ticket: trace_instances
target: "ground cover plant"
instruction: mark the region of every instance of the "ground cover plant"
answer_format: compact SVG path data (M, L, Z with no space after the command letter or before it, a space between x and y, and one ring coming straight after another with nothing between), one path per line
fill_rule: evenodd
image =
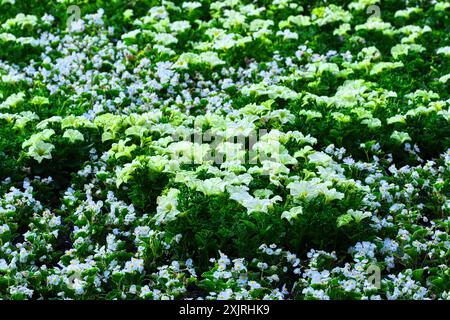
M450 299L450 54L449 1L435 0L333 0L204 0L198 1L104 0L0 0L0 299Z

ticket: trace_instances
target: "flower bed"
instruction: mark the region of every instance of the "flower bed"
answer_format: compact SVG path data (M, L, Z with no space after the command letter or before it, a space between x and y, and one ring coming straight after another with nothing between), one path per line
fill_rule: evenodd
M221 1L70 1L0 0L0 298L5 299L450 299L450 104L449 95L450 61L449 1L358 0L354 1L225 0Z

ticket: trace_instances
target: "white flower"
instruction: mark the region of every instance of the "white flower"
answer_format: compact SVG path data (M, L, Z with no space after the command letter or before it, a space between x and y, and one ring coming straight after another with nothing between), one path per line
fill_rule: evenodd
M281 216L282 219L287 219L290 223L293 219L297 218L297 216L302 214L303 212L303 208L300 206L299 206L291 208L289 211L284 211Z
M61 280L60 276L56 275L50 275L47 277L47 281L48 285L58 285L61 281Z
M198 180L196 183L196 189L206 195L211 195L222 194L225 190L225 186L228 184L219 178L209 178L211 179L202 180L204 181Z
M180 192L178 189L170 188L165 196L159 196L157 199L158 206L157 207L157 213L154 217L157 225L171 221L175 220L177 216L180 212L177 208L178 202L178 196Z
M5 259L0 259L0 271L7 271L9 268L8 264Z
M226 290L219 292L217 296L217 300L228 300L232 298L233 292L231 289L226 289Z
M0 225L0 235L9 231L10 229L8 225L6 224L2 224L4 225Z
M131 258L131 261L127 261L125 265L124 271L128 273L132 273L136 271L140 273L142 273L144 269L144 263L143 259L141 259Z
M145 297L152 292L149 287L150 286L146 285L142 287L140 293L140 297Z
M71 143L73 143L77 141L84 141L84 138L82 133L77 130L72 129L68 129L64 132L63 137L68 139Z
M248 285L251 289L252 290L258 289L261 288L261 285L257 282L253 280L249 281L248 281L247 285L248 283Z
M80 295L82 295L84 292L84 286L86 283L86 281L81 280L77 278L75 278L72 286L73 290L75 290L75 294Z

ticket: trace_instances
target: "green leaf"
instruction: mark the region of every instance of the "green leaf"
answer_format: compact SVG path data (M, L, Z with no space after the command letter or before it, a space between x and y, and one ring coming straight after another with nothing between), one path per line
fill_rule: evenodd
M445 282L443 278L439 277L434 278L436 279L431 280L432 284L438 287L443 287L445 286Z
M422 269L418 269L414 270L412 274L414 279L418 281L421 281L423 276L424 270L424 269L420 268Z
M339 216L337 219L337 227L339 228L343 226L347 225L353 221L353 218L351 214L346 214Z
M241 220L241 222L252 230L255 231L257 231L257 226L253 223L251 221L245 220Z

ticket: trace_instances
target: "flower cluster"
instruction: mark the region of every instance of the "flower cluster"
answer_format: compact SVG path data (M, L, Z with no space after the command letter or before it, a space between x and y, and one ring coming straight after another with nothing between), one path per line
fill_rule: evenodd
M448 41L449 2L445 0L259 1L144 1L135 6L128 1L113 1L104 9L95 1L84 1L78 14L68 16L69 1L46 2L0 1L0 237L0 299L368 299L450 299L450 98L447 84L450 77L450 45Z

